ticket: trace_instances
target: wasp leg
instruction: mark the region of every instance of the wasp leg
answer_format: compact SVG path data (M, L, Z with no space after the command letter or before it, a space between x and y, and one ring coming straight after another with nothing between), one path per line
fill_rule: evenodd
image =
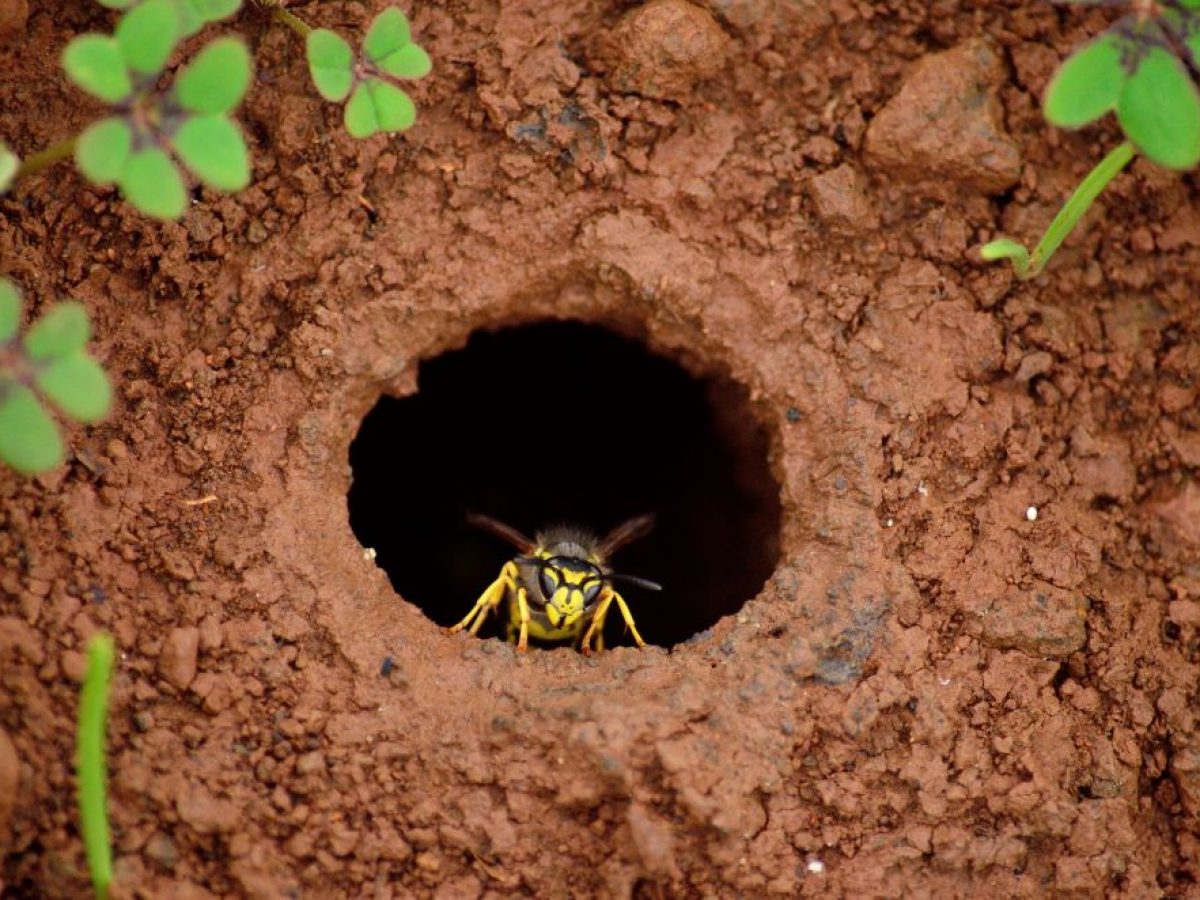
M619 593L612 591L612 598L617 604L626 625L633 637L638 648L647 646L645 642L642 638L636 627L632 616L626 603Z
M471 635L477 635L489 612L494 611L508 593L516 591L517 566L511 560L502 568L500 576L486 589L464 619L448 629L448 633L455 633L468 626Z
M610 588L606 587L602 592L596 611L591 620L590 624L581 641L580 650L584 655L591 655L593 640L595 644L595 649L598 653L604 649L603 632L607 612L615 594Z
M519 620L519 637L516 648L518 652L526 652L528 645L528 631L530 619L530 615L527 597L527 592L524 587L520 587L516 591Z

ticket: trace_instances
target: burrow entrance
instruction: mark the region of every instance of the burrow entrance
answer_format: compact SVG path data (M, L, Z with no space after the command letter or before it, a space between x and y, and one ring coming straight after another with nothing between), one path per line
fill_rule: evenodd
M544 322L473 335L466 347L421 363L416 395L404 398L383 397L366 417L349 451L354 480L349 495L350 522L361 545L372 548L396 590L442 626L459 621L514 551L501 540L468 524L467 512L487 514L531 535L548 525L567 522L602 534L629 517L649 512L657 516L654 532L621 550L611 562L615 570L662 583L661 594L627 586L622 589L646 641L668 647L701 632L757 594L777 563L780 525L779 489L767 468L768 434L752 413L746 388L728 378L696 379L675 362L605 328L576 322ZM615 614L609 621L609 643L622 643L623 631Z

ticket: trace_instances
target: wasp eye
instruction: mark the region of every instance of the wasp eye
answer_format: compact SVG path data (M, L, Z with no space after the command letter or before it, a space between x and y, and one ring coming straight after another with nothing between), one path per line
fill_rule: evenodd
M559 581L557 571L548 566L542 566L539 570L539 585L545 600L549 601L553 596Z
M585 605L590 605L595 602L602 586L602 581L598 580L591 580L584 589Z

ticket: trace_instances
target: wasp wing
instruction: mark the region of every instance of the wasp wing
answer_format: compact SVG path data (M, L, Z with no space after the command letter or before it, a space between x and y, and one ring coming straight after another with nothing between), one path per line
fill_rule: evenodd
M654 526L655 518L651 513L635 517L617 526L604 537L600 542L597 549L598 555L605 560L622 547L631 542L648 534Z
M536 543L518 530L499 521L484 515L472 512L467 514L468 522L505 540L516 548L523 554L531 554L536 548Z

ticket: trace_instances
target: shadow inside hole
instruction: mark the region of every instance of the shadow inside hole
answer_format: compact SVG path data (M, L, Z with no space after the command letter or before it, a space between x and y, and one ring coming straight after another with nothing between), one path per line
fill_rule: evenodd
M467 512L484 513L531 535L551 524L568 523L602 534L629 517L650 511L657 519L653 532L616 553L609 565L616 571L655 580L664 587L660 594L630 585L620 587L645 640L669 647L707 628L757 594L777 563L780 519L778 489L767 467L768 436L749 411L747 390L730 380L697 380L673 362L603 328L575 322L546 322L473 335L466 347L420 364L417 394L403 399L383 397L367 416L349 451L354 480L349 494L350 523L360 543L373 549L396 590L442 626L458 622L515 551L501 540L466 523ZM606 635L611 644L629 643L615 608ZM502 634L493 621L485 633Z

